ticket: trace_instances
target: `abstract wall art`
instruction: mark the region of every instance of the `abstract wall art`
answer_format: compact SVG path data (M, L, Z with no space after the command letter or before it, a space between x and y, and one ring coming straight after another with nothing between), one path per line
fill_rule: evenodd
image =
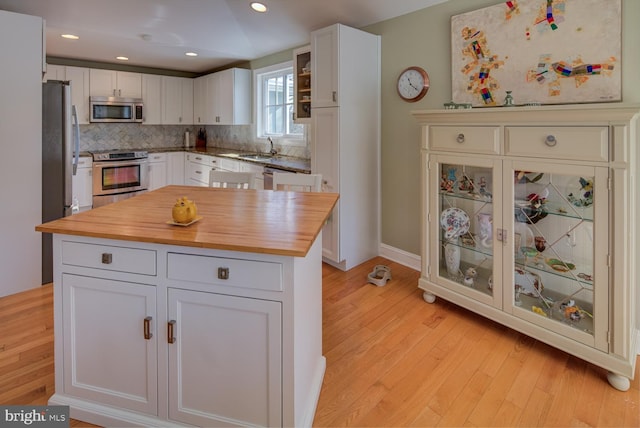
M471 103L474 107L503 105L507 90L511 92L516 105L531 104L555 104L621 101L621 0L510 0L492 6L451 17L452 72L452 100L457 103Z

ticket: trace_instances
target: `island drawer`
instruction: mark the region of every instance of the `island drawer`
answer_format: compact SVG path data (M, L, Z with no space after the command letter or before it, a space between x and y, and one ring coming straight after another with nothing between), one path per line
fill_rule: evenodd
M428 149L441 151L468 153L491 154L499 154L500 148L500 128L493 126L429 126Z
M282 267L280 263L196 255L191 254L169 253L167 263L167 275L169 279L176 280L237 287L270 291L282 291Z
M84 243L68 241L62 241L62 264L113 271L155 276L157 272L156 263L156 251L141 249Z
M586 127L588 126L572 127L525 126L519 127L505 127L505 154L515 156L538 157L573 160L578 160L604 162L608 162L608 127L600 126Z

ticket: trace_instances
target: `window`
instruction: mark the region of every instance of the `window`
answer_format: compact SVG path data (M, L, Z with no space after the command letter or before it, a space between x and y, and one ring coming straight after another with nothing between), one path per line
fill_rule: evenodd
M257 132L259 138L273 137L299 139L303 137L303 126L293 123L294 94L293 68L290 62L256 70L256 80Z

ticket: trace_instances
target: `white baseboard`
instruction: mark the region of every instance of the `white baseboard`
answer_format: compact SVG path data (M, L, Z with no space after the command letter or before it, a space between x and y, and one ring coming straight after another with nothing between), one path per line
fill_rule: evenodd
M418 271L422 270L421 269L421 259L420 255L413 254L385 244L380 244L379 255L393 261Z

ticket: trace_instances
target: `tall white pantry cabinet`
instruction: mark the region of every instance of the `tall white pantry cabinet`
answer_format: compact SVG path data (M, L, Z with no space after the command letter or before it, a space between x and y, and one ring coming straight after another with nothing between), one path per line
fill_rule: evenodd
M312 172L323 174L323 191L340 193L340 198L323 230L323 260L343 270L347 270L377 255L380 238L379 226L380 162L380 36L368 33L339 24L311 32L311 84Z
M0 195L4 201L20 205L19 213L11 209L0 210L0 270L2 277L0 288L0 297L41 286L41 236L33 227L42 221L41 201L42 189L41 177L42 163L42 80L44 60L43 37L43 22L41 18L4 11L0 11L0 54L7 59L3 65L0 82L0 147L3 153L0 157Z
M640 106L620 104L413 111L413 115L422 126L422 172L423 225L422 266L419 287L430 304L438 296L608 370L608 382L617 389L628 390L635 371L638 334L638 267L640 228L637 224L640 211L638 174Z

